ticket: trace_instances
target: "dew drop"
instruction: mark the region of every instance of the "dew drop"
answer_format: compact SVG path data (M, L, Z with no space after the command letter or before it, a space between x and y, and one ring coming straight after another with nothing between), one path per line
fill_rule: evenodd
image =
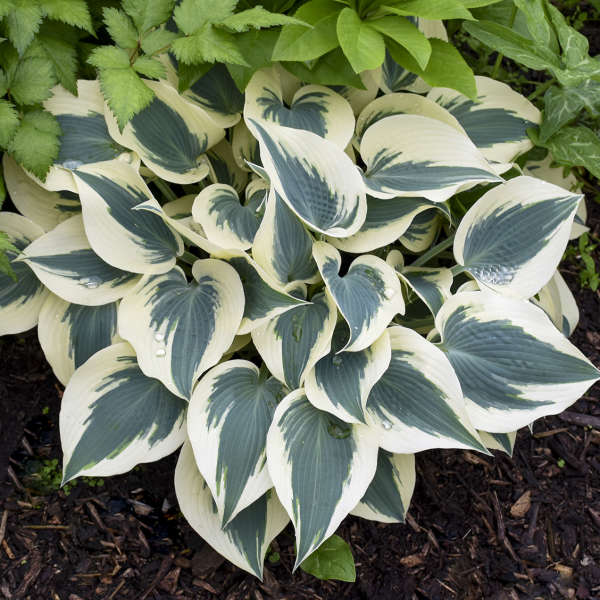
M155 353L156 356L159 357L164 357L166 354L166 350L163 348L158 348Z
M90 277L84 277L79 280L78 284L83 286L89 289L95 289L99 287L101 282L100 278L96 276L92 276Z
M392 424L390 421L386 420L383 420L381 424L384 429L387 430L391 430L392 428Z
M158 342L162 342L165 338L164 334L158 332L154 334L154 339Z

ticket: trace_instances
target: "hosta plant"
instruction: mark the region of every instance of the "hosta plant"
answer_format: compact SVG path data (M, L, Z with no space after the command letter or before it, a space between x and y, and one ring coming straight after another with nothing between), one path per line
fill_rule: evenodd
M415 453L434 448L511 451L516 430L573 404L600 373L567 339L577 322L577 307L557 268L568 240L585 230L583 200L574 183L552 166L551 157L519 167L514 160L532 147L525 131L540 121L538 109L506 85L478 77L476 102L450 89L432 88L387 58L383 66L365 75L371 83L365 91L306 85L277 65L255 72L244 94L221 106L214 98L233 88L227 71L217 66L188 93L177 92L177 71L169 62L168 79L148 83L156 98L122 129L103 100L98 81L79 80L77 97L57 86L44 107L64 124L60 154L43 185L5 155L4 172L12 201L20 213L0 212L0 227L19 251L10 251L18 281L3 277L0 289L0 334L18 333L37 325L42 348L58 379L65 385L60 418L65 483L77 477L118 474L181 449L174 479L181 511L201 536L234 564L260 577L267 547L290 520L296 532L297 567L333 534L347 514L384 522L403 522L415 482Z

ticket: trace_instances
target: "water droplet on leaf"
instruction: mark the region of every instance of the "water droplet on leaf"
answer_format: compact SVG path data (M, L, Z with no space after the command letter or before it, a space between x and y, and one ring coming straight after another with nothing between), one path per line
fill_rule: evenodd
M384 429L387 430L391 430L392 428L392 424L390 421L386 420L383 420L381 424Z
M164 340L165 336L161 333L158 332L154 334L154 338L157 342L161 342Z
M155 353L156 356L159 357L164 357L166 354L166 350L163 348L158 348Z

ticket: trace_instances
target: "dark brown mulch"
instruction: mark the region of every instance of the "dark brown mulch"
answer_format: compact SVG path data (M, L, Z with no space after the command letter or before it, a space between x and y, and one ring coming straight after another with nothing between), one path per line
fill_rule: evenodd
M493 458L461 451L431 451L417 455L418 482L406 525L383 525L353 518L347 519L338 533L352 544L357 567L357 583L321 582L300 571L292 575L293 533L289 527L272 546L280 559L267 563L262 583L223 560L192 531L178 513L172 482L175 456L138 468L126 475L105 479L101 488L79 483L67 495L62 491L43 492L30 473L40 469L40 461L59 457L58 424L60 388L46 365L34 334L0 341L0 598L27 598L33 600L222 600L419 599L498 600L532 598L600 599L600 385L593 388L565 414L536 421L533 437L527 429L520 431L513 459L497 452ZM576 293L582 317L573 340L596 365L600 365L600 294L579 289L575 275L565 273ZM592 231L600 235L600 206L588 200Z

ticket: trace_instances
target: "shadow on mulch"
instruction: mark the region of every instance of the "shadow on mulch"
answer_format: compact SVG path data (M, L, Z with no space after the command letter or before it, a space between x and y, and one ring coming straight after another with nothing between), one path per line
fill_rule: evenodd
M59 459L58 418L61 390L45 362L34 333L0 340L0 472L9 474L0 487L0 598L26 598L32 600L237 600L404 599L513 600L525 598L600 598L600 386L595 386L565 414L536 421L533 435L526 429L520 431L513 459L496 452L494 458L463 451L428 451L417 455L417 484L407 524L385 525L348 517L338 533L352 545L357 567L357 583L321 582L300 571L293 575L293 532L289 526L272 545L271 560L267 560L262 583L221 558L195 534L178 513L172 481L176 456L136 468L127 475L78 483L68 492L43 490L52 486L52 459ZM595 364L600 366L600 294L581 289L567 267L566 278L576 293L582 320L572 339ZM588 200L592 232L600 235L600 206ZM30 476L45 465L45 484Z

